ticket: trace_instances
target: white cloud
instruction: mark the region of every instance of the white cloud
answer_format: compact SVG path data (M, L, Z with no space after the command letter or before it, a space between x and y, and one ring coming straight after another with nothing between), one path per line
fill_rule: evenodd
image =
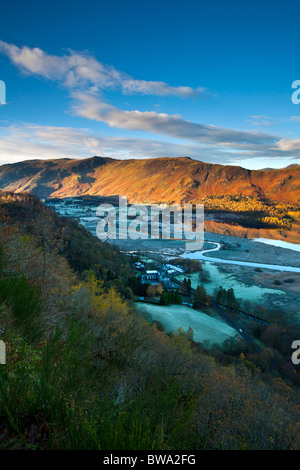
M72 128L48 126L40 126L27 124L17 126L3 127L0 130L2 136L0 140L0 164L11 163L28 159L71 158L83 158L97 155L123 159L128 158L170 157L183 156L188 155L194 158L199 158L201 156L212 161L217 161L215 155L210 153L210 149L204 148L202 149L198 146L166 143L157 140L113 137L103 137L91 132L87 129Z
M73 158L85 156L90 156L100 152L98 144L87 131L80 129L73 129L62 127L61 128L46 126L26 125L20 126L1 127L0 152L0 160L1 164L36 158L42 159L53 158Z
M276 143L276 147L275 148L279 150L284 152L288 152L299 151L300 149L300 139L281 139Z
M250 121L252 126L261 127L261 126L268 127L276 125L276 121L273 119L263 115L254 115L249 117L254 120L252 121Z
M130 156L139 158L144 150L148 156L157 156L156 149L162 152L163 157L170 150L170 156L181 153L195 157L206 158L210 161L215 161L216 156L223 159L225 164L231 161L241 161L246 158L255 157L299 157L299 140L284 139L266 132L233 129L187 121L179 115L171 115L152 111L122 110L105 101L102 94L106 90L119 90L126 95L137 94L163 96L175 96L183 98L198 96L204 89L200 87L196 89L185 86L175 87L160 81L137 80L111 66L101 63L94 57L85 52L81 53L70 51L63 56L50 55L38 48L20 47L0 41L0 51L8 56L13 64L25 73L39 76L55 81L67 88L73 100L73 113L79 116L106 123L110 126L122 129L144 131L193 142L193 144L166 144L156 140L150 145L151 140L106 138L93 135L87 131L67 128L53 128L38 126L22 126L9 130L8 134L0 143L0 151L3 156L21 158L38 158L42 155L48 155L44 158L67 156L72 157L95 154L110 148L114 155L125 152L129 156L129 144L132 146ZM261 124L268 125L267 116L251 116Z
M276 137L269 134L255 131L244 131L197 123L184 120L180 115L170 115L163 113L157 113L153 111L147 112L142 112L137 110L131 111L125 111L117 108L99 99L97 95L88 93L74 92L72 95L76 101L73 107L73 111L78 115L92 120L96 120L107 123L109 126L121 129L149 131L153 133L167 135L172 137L188 139L200 143L212 142L221 144L234 143L262 144L276 142Z
M274 123L270 121L254 121L250 124L252 124L252 126L256 126L256 127L260 126L264 126L269 127L274 125Z
M137 158L176 157L188 156L195 159L213 163L231 164L252 167L256 160L259 167L272 166L272 160L278 167L282 166L282 155L286 158L287 164L296 162L300 152L293 152L294 159L292 160L279 149L269 150L266 146L262 146L258 149L253 144L253 150L249 150L245 145L237 146L237 151L230 147L226 148L209 144L203 145L169 143L158 140L148 139L109 137L104 137L85 129L48 126L41 126L29 124L14 126L3 126L0 130L2 136L0 140L0 164L12 163L29 159L72 158L84 158L96 155L120 159Z
M175 96L183 98L196 97L205 90L202 86L196 89L186 86L174 87L162 81L153 81L137 80L126 74L117 70L112 66L101 63L94 57L86 53L76 53L72 51L65 55L60 56L50 55L38 48L31 48L27 46L19 47L0 40L0 51L8 56L14 65L20 68L23 72L41 76L51 80L56 80L62 82L67 88L90 87L95 87L100 90L111 89L120 89L122 93L130 95L135 94L166 96Z

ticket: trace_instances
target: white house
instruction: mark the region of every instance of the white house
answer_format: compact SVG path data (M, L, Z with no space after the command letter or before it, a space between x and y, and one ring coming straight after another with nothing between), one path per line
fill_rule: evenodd
M145 272L147 273L142 276L143 281L157 281L159 277L159 274L157 270L148 270Z

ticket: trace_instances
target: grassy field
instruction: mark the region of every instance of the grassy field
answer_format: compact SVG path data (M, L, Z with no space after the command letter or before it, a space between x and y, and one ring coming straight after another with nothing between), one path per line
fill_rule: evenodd
M187 331L190 326L194 331L193 339L197 342L201 343L205 341L209 342L211 345L215 343L222 344L227 339L236 335L235 330L225 323L221 321L211 317L204 313L186 306L180 305L163 306L137 303L137 308L139 312L145 312L150 316L152 320L157 320L161 322L167 332L172 332L176 330L180 327Z

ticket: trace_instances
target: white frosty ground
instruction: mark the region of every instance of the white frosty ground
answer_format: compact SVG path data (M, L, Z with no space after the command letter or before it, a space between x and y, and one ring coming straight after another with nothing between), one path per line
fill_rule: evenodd
M267 269L285 272L300 272L300 268L298 267L285 266L269 264L259 263L244 261L234 260L219 258L210 257L205 255L205 253L216 251L220 249L221 244L217 242L208 242L213 243L216 247L212 249L192 252L189 251L181 255L182 258L186 258L198 260L203 260L210 261L216 263L230 264L234 265L247 266L255 268Z
M152 319L160 321L163 325L167 333L176 331L181 326L186 332L190 326L193 330L194 334L193 338L197 342L204 342L206 339L211 345L215 343L221 344L227 339L236 335L236 331L224 322L211 317L200 311L184 306L178 305L162 306L136 302L136 304L138 311L145 311L150 315Z
M235 294L235 296L240 299L253 301L257 303L264 302L264 296L269 294L278 297L278 301L281 298L286 296L285 292L280 290L261 287L257 285L247 285L240 281L232 274L222 272L215 263L205 261L203 264L205 270L209 272L210 276L210 282L204 284L205 289L209 295L213 295L215 289L221 286L227 290L233 287ZM199 284L203 284L199 280L199 273L185 274L176 275L177 280L181 281L185 278L190 278L191 282L192 288L196 289Z
M285 249L289 249L298 252L300 252L300 245L287 242L281 240L269 239L261 238L258 238L251 240L255 242L260 242L266 244L275 246L280 247Z

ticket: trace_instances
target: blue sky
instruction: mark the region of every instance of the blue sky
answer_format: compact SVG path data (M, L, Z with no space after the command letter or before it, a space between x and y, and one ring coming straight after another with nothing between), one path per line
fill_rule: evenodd
M5 81L7 90L6 104L0 106L0 163L14 162L26 159L70 157L84 158L96 155L111 156L115 158L132 158L186 156L214 163L240 165L248 168L283 167L300 161L300 105L292 104L292 82L299 79L300 5L293 1L214 1L188 0L184 1L152 0L102 1L54 0L50 2L30 1L15 1L1 6L0 57L0 80Z

